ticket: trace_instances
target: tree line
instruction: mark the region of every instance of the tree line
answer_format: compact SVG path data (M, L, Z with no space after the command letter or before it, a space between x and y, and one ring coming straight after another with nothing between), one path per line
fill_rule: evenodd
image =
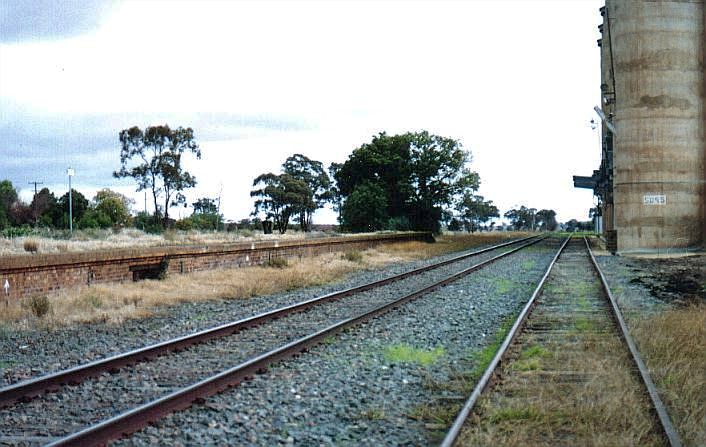
M497 207L477 193L480 183L480 176L469 169L471 154L456 140L422 131L398 135L378 134L371 141L355 149L343 163L333 163L325 170L321 162L312 160L301 154L295 154L285 160L280 173L264 173L255 178L250 196L256 198L253 215L262 217L281 233L286 232L291 218L305 231L310 230L312 213L329 202L339 214L339 222L343 231L411 230L440 231L442 223L452 220L462 222L469 231L476 231L482 223L499 216Z
M2 180L0 184L0 231L12 226L17 227L26 226L52 228L69 228L69 191L57 198L55 194L47 188L43 188L34 195L32 201L28 204L19 199L17 191L12 183L8 180ZM72 188L71 193L71 209L73 221L77 228L103 228L129 225L132 220L129 208L134 201L117 192L107 189L99 190L91 200L87 199L82 193Z
M471 153L457 140L421 131L394 135L382 132L354 150L343 163L333 163L325 169L322 163L297 152L283 161L280 172L268 172L255 176L250 196L255 200L251 218L239 222L246 227L261 224L265 232L277 231L284 234L293 222L303 231L311 231L314 212L328 204L337 212L341 230L353 232L385 230L418 230L439 232L444 223L451 230L471 232L494 228L493 219L500 217L499 208L478 193L481 176L470 169ZM120 168L113 173L114 178L132 178L137 184L136 190L150 193L154 213L139 212L134 218L129 210L134 201L114 191L103 189L90 201L78 191L72 191L74 221L77 228L100 228L132 225L150 231L159 231L167 226L182 229L220 229L223 225L219 199L203 197L192 203L193 213L189 217L176 221L169 216L170 207L187 204L184 191L197 185L197 179L184 168L184 156L189 154L199 160L202 154L191 128L170 128L167 124L142 128L135 126L121 131L118 136L120 144ZM37 193L30 204L21 203L12 184L6 180L0 183L0 228L25 225L64 228L68 227L68 193L58 198L46 188ZM503 214L517 230L553 230L557 228L554 210L538 210L523 206Z

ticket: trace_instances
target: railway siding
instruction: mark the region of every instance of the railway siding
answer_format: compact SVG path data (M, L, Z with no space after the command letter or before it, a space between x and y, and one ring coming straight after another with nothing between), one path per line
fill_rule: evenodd
M557 262L537 303L496 374L496 384L479 401L456 445L664 445L665 441L651 411L651 404L635 370L629 353L611 316L610 304L603 294L598 277L590 265L590 259L581 241L572 241Z
M132 281L146 276L155 275L166 260L166 273L176 274L218 268L231 268L262 264L274 258L306 257L333 251L362 250L386 243L430 239L432 234L425 232L410 232L406 233L339 237L297 240L253 242L207 246L173 246L86 252L78 253L9 256L0 258L0 284L9 283L9 294L3 297L7 300L18 299L35 294L47 293L59 289L95 283Z

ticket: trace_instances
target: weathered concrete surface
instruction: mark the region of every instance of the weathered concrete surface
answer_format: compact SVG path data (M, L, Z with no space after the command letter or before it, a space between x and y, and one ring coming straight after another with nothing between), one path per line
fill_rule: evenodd
M704 0L678 1L649 1L607 0L605 17L603 34L602 71L612 90L612 80L609 68L612 64L615 86L614 124L617 132L614 142L614 225L617 232L617 253L629 253L683 247L702 248L706 231L704 182L706 170L706 147L704 103L704 15ZM605 44L610 31L610 48Z

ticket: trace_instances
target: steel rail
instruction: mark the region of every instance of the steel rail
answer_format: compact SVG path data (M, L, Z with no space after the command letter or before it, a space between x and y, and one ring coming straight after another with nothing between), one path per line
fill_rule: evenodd
M611 314L620 330L621 337L628 347L633 361L639 372L640 377L649 395L653 408L656 412L659 425L671 447L681 447L682 443L679 436L672 423L665 406L661 400L649 373L630 334L621 312L610 289L606 278L599 266L585 237L583 237L584 243L590 257L592 265L600 278L601 286L610 303L612 312ZM537 288L519 316L506 338L458 415L443 441L440 447L452 447L456 441L466 420L478 399L487 387L494 373L512 342L520 331L533 307L535 301L556 261L571 237L569 237L559 250Z
M682 442L659 395L649 372L640 354L636 344L630 333L616 300L611 291L608 282L595 257L586 238L583 238L593 266L600 278L602 288L609 300L611 306L612 314L620 330L621 336L628 347L633 361L637 369L650 398L653 407L656 412L660 427L672 447L682 447Z
M544 239L538 238L533 240L463 270L393 301L356 316L345 319L309 335L293 341L248 360L234 367L121 414L48 444L48 446L87 446L102 445L111 440L125 436L144 427L170 413L188 408L194 403L224 390L235 386L259 373L264 373L271 364L297 355L318 344L331 335L366 320L383 314L406 303L431 292L502 258Z
M240 331L251 328L295 312L300 312L314 306L339 299L375 288L463 260L476 255L523 242L530 244L540 240L539 235L506 242L451 258L441 262L409 271L373 282L331 293L253 316L162 342L150 345L102 359L0 388L0 408L7 406L19 401L26 400L41 393L58 389L67 384L77 384L89 377L96 376L105 371L116 371L123 367L152 359L158 356L217 338L228 336Z
M560 255L563 251L571 237L568 237L562 244L552 260L529 300L525 305L504 340L502 344L491 361L462 408L441 444L441 447L452 447L460 434L463 426L471 411L479 398L490 383L496 369L501 362L509 347L520 332L538 297L543 288L550 273Z

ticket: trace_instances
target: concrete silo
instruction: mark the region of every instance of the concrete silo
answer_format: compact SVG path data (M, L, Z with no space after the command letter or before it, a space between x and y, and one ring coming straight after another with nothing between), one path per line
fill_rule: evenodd
M602 97L601 108L616 134L603 126L603 162L589 182L601 200L604 216L604 227L607 238L620 253L650 252L678 248L703 248L706 229L705 201L706 155L704 50L706 39L704 25L706 14L703 0L660 1L608 0L601 10L603 17L601 45Z

